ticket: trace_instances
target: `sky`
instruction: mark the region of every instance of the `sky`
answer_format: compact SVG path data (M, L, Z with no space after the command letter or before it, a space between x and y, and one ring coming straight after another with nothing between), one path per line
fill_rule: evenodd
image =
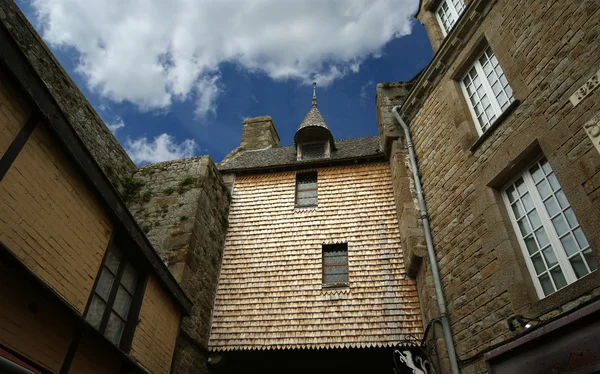
M15 0L18 5L133 160L138 165L207 154L217 163L240 144L243 119L265 115L271 116L281 139L280 145L293 145L293 135L312 104L312 80L317 82L318 107L336 139L376 135L375 90L376 83L408 80L426 66L432 57L431 48L424 29L414 17L419 0L53 0Z

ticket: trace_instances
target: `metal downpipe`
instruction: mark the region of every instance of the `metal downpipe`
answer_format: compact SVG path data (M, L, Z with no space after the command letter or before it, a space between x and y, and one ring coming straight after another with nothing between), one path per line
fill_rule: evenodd
M420 217L422 220L425 237L432 274L436 296L438 304L443 332L449 358L451 370L452 374L459 374L458 365L448 316L444 297L436 258L433 243L429 221L421 184L413 145L408 126L404 122L399 112L399 106L395 106L392 111L396 119L403 129L407 144L414 182L420 210Z

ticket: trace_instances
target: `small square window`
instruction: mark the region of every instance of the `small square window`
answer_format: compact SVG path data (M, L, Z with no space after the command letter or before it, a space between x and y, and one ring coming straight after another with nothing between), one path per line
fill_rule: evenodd
M347 243L342 243L340 244L322 245L322 271L323 277L322 282L324 287L348 286L348 248Z
M485 133L490 127L510 105L514 101L513 92L496 57L489 45L474 63L461 81L461 86L476 126L479 135Z
M593 255L592 250L564 193L548 161L542 158L516 178L503 192L503 197L538 294L540 298L547 296L598 269Z
M109 248L105 257L88 306L85 318L91 325L99 331L114 344L123 349L130 343L130 335L125 339L126 331L135 325L136 316L131 315L139 309L138 302L141 298L142 288L140 284L141 276L131 264L125 258L122 252L116 245L112 244Z
M455 24L465 8L464 0L443 0L436 10L435 14L438 21L442 29L445 38Z
M318 191L317 180L317 172L312 172L308 173L300 173L296 175L296 207L312 207L317 206L317 195Z

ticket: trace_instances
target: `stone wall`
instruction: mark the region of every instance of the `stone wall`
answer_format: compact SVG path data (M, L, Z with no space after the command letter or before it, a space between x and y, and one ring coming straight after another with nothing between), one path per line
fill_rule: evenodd
M470 38L466 38L462 48L446 53L447 61L433 60L426 81L419 81L406 101L413 109L407 118L415 146L432 227L434 241L460 366L465 373L486 372L482 353L492 345L501 343L511 337L506 320L516 314L547 319L571 309L600 294L600 272L596 271L547 297L539 300L500 193L506 183L542 154L548 159L571 205L594 252L596 262L600 263L600 163L600 155L583 128L600 110L600 91L596 90L575 106L568 99L597 71L600 64L600 27L597 22L600 12L600 4L595 1L566 2L522 1L497 1ZM478 135L458 82L485 42L489 44L499 61L519 103L482 139ZM431 294L429 265L426 259L421 265L417 279L425 322L437 314L437 306ZM394 120L383 112L390 109L385 105L384 90L378 91L378 116L381 126ZM404 157L402 146L396 157ZM445 351L438 345L438 354L444 355ZM428 82L439 82L424 89ZM435 331L436 338L441 337L440 331ZM442 358L442 369L447 361ZM425 93L417 98L418 91Z
M222 162L230 161L242 152L250 150L258 150L278 146L280 139L274 124L270 116L259 116L261 117L248 118L243 121L243 131L240 146L238 147L227 155Z
M61 109L64 116L73 127L82 141L116 188L122 193L128 189L130 178L136 167L99 116L44 43L14 2L10 1L2 1L0 5L0 21L11 35L35 70L33 73L37 75L54 98Z
M209 156L198 157L149 165L139 168L133 177L133 183L136 187L130 197L130 209L153 245L194 304L191 316L184 318L181 326L182 330L178 339L174 365L177 373L198 372L206 372L206 355L214 298L218 281L225 236L227 228L230 197L229 192Z

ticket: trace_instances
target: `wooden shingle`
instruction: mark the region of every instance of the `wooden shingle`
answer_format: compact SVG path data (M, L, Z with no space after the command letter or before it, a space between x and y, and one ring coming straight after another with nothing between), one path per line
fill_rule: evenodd
M310 209L294 208L295 186L295 173L280 173L257 176L238 177L235 181L222 267L215 304L209 347L212 351L257 349L381 347L393 345L401 341L406 334L418 335L423 331L415 280L406 279L403 261L389 165L385 163L318 169L318 206ZM322 288L322 244L348 243L349 288L327 289Z

